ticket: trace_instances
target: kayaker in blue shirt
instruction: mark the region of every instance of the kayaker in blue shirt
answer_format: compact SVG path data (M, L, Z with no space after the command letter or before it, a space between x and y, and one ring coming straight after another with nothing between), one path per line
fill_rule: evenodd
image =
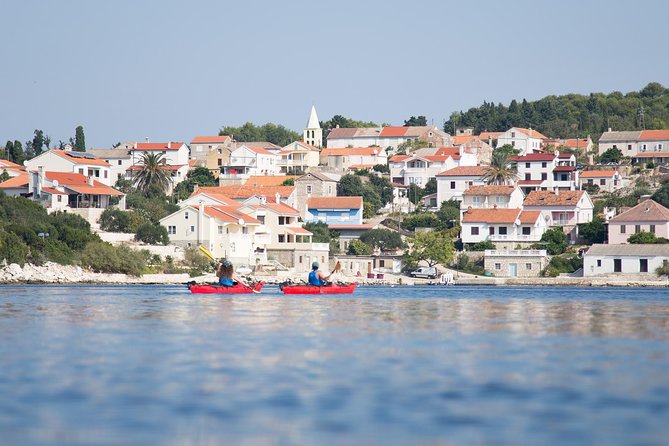
M319 264L316 260L312 264L312 270L308 276L308 283L311 285L320 286L324 286L328 284L327 281L331 275L325 276L319 269Z
M226 286L234 286L238 283L245 283L235 274L234 269L232 262L227 259L222 259L218 266L216 274L219 279L219 285Z

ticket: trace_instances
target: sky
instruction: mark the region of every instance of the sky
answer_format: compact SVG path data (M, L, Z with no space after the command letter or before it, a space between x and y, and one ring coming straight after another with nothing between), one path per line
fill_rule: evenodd
M338 114L355 119L400 125L411 116L423 115L440 128L452 112L480 105L484 100L508 104L513 99L535 100L553 94L636 91L653 81L669 87L669 38L666 33L669 3L663 0L609 1L600 0L452 1L279 1L59 0L1 0L3 37L0 41L0 141L32 139L34 129L41 129L56 143L74 136L76 126L83 125L88 147L103 148L126 141L189 141L196 135L216 135L222 126L272 122L302 132L313 103L322 121Z

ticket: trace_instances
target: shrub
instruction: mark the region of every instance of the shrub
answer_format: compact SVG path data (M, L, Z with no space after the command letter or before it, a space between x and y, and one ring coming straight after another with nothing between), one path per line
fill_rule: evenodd
M125 246L115 247L108 243L99 241L94 241L86 245L81 255L81 261L83 266L87 267L96 272L117 273L123 273L137 276L142 274L145 269L145 265L150 255L147 251L135 251Z
M102 213L99 220L100 227L103 231L114 232L129 232L128 229L130 222L130 217L128 213L118 209L109 208Z
M469 248L469 250L474 251L479 251L492 250L496 249L496 247L494 243L493 244L490 240L486 240L484 241L479 242L472 244Z
M564 253L567 248L567 244L566 237L561 227L556 227L547 230L542 236L540 242L535 245L537 249L546 249L549 254L554 255L558 255Z
M669 276L669 261L665 260L664 260L662 266L657 268L655 273L659 276Z
M11 232L7 232L1 229L0 230L0 261L5 260L8 264L15 263L20 264L22 267L25 263L29 252L29 248L19 236Z
M408 216L403 220L401 225L403 229L414 231L418 227L426 227L435 228L439 226L439 221L435 214L428 213L424 213L420 214L413 214Z
M370 246L359 240L353 240L349 243L347 254L350 255L369 255L372 253L372 249Z
M583 259L575 255L570 256L556 256L552 258L549 264L542 272L543 276L555 277L562 273L571 273L583 267Z
M144 243L151 244L161 244L166 245L169 243L169 239L167 231L165 227L160 225L149 223L145 223L140 225L135 236L135 240L140 241Z

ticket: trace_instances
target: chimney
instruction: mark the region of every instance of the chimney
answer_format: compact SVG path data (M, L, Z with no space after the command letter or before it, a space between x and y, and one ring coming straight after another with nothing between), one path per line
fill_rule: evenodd
M651 195L641 195L639 198L638 202L641 203L643 202L651 199Z
M204 201L200 199L198 207L198 214L197 237L197 242L198 244L202 243L203 234L204 218Z
M36 196L40 197L43 185L44 175L44 166L39 166L38 169L37 181L36 188Z
M275 195L275 201L278 205L279 204L281 203L280 198L280 194L277 192Z
M608 127L608 132L611 132L612 131L611 127Z
M199 185L196 183L194 183L193 188L193 192L197 192L199 188Z
M134 142L133 145L133 149L136 150L137 148L137 142Z
M94 180L92 176L88 176L87 179L87 183L89 186L93 186L94 184Z
M150 142L149 137L145 137L145 142L148 143Z
M171 142L168 142L167 147L167 149L171 149Z
M471 213L473 210L472 206L469 206L467 210L467 213Z

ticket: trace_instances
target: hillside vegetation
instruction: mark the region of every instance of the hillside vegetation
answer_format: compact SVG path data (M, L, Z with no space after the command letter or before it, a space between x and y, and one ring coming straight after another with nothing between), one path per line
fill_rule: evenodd
M514 126L536 129L548 137L570 138L591 136L596 142L600 135L610 127L614 130L669 129L669 90L658 83L650 83L638 92L623 93L616 91L607 94L601 93L592 93L588 95L570 94L558 96L548 96L536 101L512 101L508 106L485 102L479 107L475 107L463 112L454 112L444 126L444 130L452 134L455 127L473 127L476 133L483 131L504 131Z

